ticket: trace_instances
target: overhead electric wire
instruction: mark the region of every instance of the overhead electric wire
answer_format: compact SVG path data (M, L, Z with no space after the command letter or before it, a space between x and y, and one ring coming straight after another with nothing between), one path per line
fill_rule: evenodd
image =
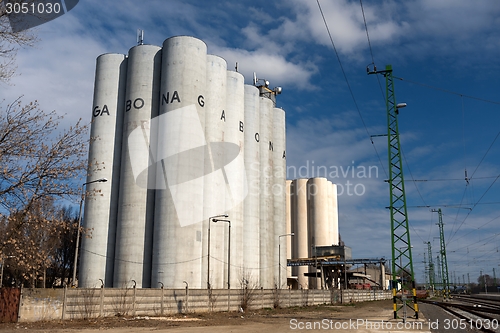
M367 38L369 48L372 61L371 65L372 63L375 67L375 64L373 52L369 35L366 19L363 6L362 0L360 0L360 5L361 7L364 24ZM377 74L376 76L381 93L384 101L385 101L385 96L380 80L380 78Z
M454 240L456 241L464 237L469 235L470 234L479 230L483 227L496 220L500 218L500 216L498 216L494 218L486 223L471 231L467 233L462 235L456 239Z
M412 180L415 187L421 199L425 206L427 206L427 204L422 195L418 187L417 186L410 168L407 160L404 153L402 148L401 147L401 152L406 165L408 170L410 174L411 180Z
M362 12L362 14L364 22L365 29L367 37L369 48L372 60L372 64L375 64L374 59L373 53L372 50L371 43L368 31L365 15L363 5L362 0L360 0L360 4Z
M461 178L445 178L441 179L414 179L410 181L419 182L425 182L450 181L462 181L465 179ZM490 179L498 177L496 176L487 176L485 177L477 177L473 179Z
M461 227L470 215L475 207L476 207L488 192L499 178L500 178L500 174L499 174L486 190L480 198L473 206L460 225L450 238L449 237L448 244L456 234Z
M442 88L436 87L430 85L409 80L394 76L392 77L395 79L422 86L432 89L464 97L488 103L500 105L500 101L494 101L481 98L469 95L467 95L453 91Z
M489 152L496 141L500 135L500 131L499 131L493 141L490 145L486 152L483 156L475 170L473 172L470 178L471 180L474 176L474 175L479 167L482 163L486 156ZM477 179L481 179L479 178L474 178Z
M385 174L388 178L388 175L385 169L379 154L372 139L365 122L362 116L361 112L353 92L340 58L331 34L325 17L321 6L319 0L317 0L318 7L325 25L330 40L338 61L340 67L345 80L349 91L352 98L357 111L359 115L366 132L373 146L380 163Z

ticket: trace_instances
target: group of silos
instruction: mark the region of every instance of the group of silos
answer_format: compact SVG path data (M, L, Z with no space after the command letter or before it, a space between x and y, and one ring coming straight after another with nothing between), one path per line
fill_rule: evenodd
M297 259L312 259L316 257L316 247L339 245L338 217L337 186L325 178L313 178L305 179L286 180L286 200L287 204L286 223L286 232L295 235L288 239L288 258ZM295 266L288 269L288 276L296 279L298 288L305 289L319 289L321 285L321 275L316 267L310 266Z
M150 45L138 45L130 49L128 56L120 54L104 54L97 58L84 216L84 234L80 251L79 287L104 287L182 288L187 284L192 288L240 288L243 283L265 288L286 284L286 273L278 280L280 265L286 264L286 243L280 244L280 235L286 234L286 201L285 114L281 108L276 108L272 99L261 94L258 87L244 84L244 78L240 73L227 70L226 60L207 53L206 43L193 37L179 36L165 40L162 47ZM107 182L95 182L105 177Z

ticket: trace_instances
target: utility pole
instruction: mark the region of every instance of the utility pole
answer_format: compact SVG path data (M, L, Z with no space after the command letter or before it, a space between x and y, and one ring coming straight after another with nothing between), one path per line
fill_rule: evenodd
M437 279L435 284L437 285L435 286L442 286L442 282L441 271L440 259L439 255L437 256L436 257L436 264L437 272L436 277Z
M424 262L424 266L425 284L427 285L427 289L430 289L429 276L429 267L427 265L426 254L424 251L423 256L424 254L423 264Z
M397 286L397 274L399 270L401 277L401 297L397 296L396 288L393 288L393 301L394 319L398 319L398 311L402 309L404 314L403 321L406 321L406 307L408 306L414 311L415 319L418 319L418 306L417 302L415 284L409 228L403 171L398 124L398 119L399 109L405 107L406 103L396 104L392 65L387 65L384 70L377 71L375 65L371 71L369 67L367 70L368 74L382 74L386 80L386 97L388 150L389 172L390 201L391 231L393 286ZM409 301L407 297L411 293L413 297L409 298L414 302Z
M495 288L497 287L497 283L496 276L495 268L493 268L493 283Z
M448 298L450 289L449 288L449 279L447 262L446 253L446 248L444 234L444 226L442 217L442 213L441 209L432 209L431 212L437 212L439 217L439 222L437 223L439 227L440 237L440 248L441 262L442 276L443 286L444 298Z
M432 257L432 252L431 241L427 242L428 249L429 267L429 273L428 271L429 277L429 281L430 289L433 290L434 290L435 278L434 269L434 265Z

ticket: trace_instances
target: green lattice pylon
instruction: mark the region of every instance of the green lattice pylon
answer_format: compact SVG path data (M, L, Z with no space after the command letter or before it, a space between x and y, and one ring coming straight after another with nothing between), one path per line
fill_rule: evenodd
M444 234L444 225L442 217L442 213L441 209L432 209L432 212L437 212L439 217L439 222L436 224L439 226L440 238L440 256L441 260L442 282L443 294L444 298L448 298L450 294L449 278L448 273L448 268L446 254L446 248Z
M432 257L432 251L431 242L426 242L426 243L428 247L428 255L429 261L428 266L429 284L429 288L430 290L434 290L435 286L435 280L434 265Z
M393 288L393 303L394 319L398 318L398 312L402 310L405 319L407 306L414 311L414 317L418 320L418 307L416 293L412 256L405 191L399 133L398 124L399 107L407 106L404 104L398 105L395 98L392 66L388 64L384 70L378 71L375 69L372 71L368 70L368 74L382 74L386 80L386 104L387 112L389 175L390 199L391 232ZM397 287L400 282L401 286L400 293L397 292Z

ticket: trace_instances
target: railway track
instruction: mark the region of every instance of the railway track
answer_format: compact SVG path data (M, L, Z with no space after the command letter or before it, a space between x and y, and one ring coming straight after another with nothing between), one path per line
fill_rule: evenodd
M497 300L493 299L489 299L478 297L466 295L462 295L458 296L453 296L453 300L457 300L462 302L476 305L477 307L481 307L485 306L494 309L496 309L500 310L500 298Z
M463 300L453 300L450 302L442 302L427 300L420 300L420 302L426 303L438 306L457 317L459 319L454 319L446 320L443 324L445 329L455 330L460 329L468 329L476 331L491 333L500 333L500 308L495 304L488 304L484 303L471 305L467 300L468 304L458 303Z

